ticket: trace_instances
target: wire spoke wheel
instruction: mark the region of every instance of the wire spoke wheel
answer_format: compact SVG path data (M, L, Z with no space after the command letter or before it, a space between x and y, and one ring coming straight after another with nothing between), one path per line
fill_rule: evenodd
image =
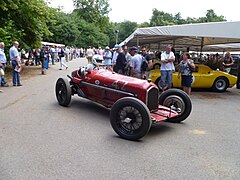
M141 138L147 134L150 128L152 123L150 114L149 110L145 104L141 101L138 99L130 97L126 97L119 99L112 107L110 114L110 121L113 128L116 133L121 137L130 140L137 140Z
M118 114L119 114L119 121L117 123L120 129L121 127L123 131L127 131L130 134L134 134L134 131L136 131L141 127L143 119L141 113L135 108L130 106L126 106L128 107L125 107L121 110L120 110Z
M177 112L178 114L177 116L167 119L167 121L175 123L178 123L185 120L190 114L192 109L192 104L190 99L188 95L184 92L178 89L170 89L166 91L165 91L160 95L159 100L159 104L168 107L173 110Z

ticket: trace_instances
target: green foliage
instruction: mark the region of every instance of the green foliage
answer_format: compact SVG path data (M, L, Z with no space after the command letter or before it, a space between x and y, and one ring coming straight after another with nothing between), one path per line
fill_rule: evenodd
M43 36L51 34L47 26L47 22L51 21L52 13L51 9L47 5L43 0L14 0L16 1L10 0L2 0L0 7L0 12L1 16L0 18L3 23L1 27L1 31L6 33L1 33L0 36L1 39L5 40L7 36L10 41L17 40L23 45L27 45L32 47L36 46L40 46L41 42Z
M123 21L125 22L115 23L116 30L119 30L118 37L118 43L119 43L125 40L125 38L129 36L134 31L137 29L138 25L136 22L127 21Z
M188 17L185 19L181 18L181 12L174 15L153 9L152 16L150 22L146 22L139 24L135 22L127 21L116 23L110 22L108 15L110 11L108 0L73 0L75 10L69 14L64 13L60 9L50 8L45 0L0 0L0 41L5 42L6 48L10 47L13 40L19 41L21 46L25 48L29 47L33 48L40 47L42 40L52 42L64 44L68 46L82 47L85 48L89 46L100 47L108 46L113 47L116 42L116 37L118 37L118 43L124 41L137 27L161 26L193 23L210 22L227 21L223 16L218 16L212 9L208 10L205 16L197 18ZM119 33L115 33L117 29Z
M46 41L58 43L67 45L68 46L72 46L76 45L77 40L77 36L79 36L80 32L79 32L76 24L70 14L66 14L62 12L58 11L55 11L55 15L54 19L55 20L50 23L48 23L48 27L49 31L53 34L46 35L48 36L43 37L43 40Z
M223 17L225 16L219 16L215 14L214 10L210 9L209 11L208 9L205 17L194 18L188 17L185 19L184 20L181 16L181 13L178 12L178 13L174 15L160 11L156 10L158 9L153 9L153 13L150 22L150 26L161 26L174 25L183 24L196 23L215 22L225 21L227 20Z

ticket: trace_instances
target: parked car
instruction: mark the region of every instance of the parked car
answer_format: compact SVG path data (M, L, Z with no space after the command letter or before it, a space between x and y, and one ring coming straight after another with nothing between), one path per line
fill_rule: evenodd
M154 83L139 79L118 74L106 68L101 68L91 64L80 68L72 72L71 76L67 75L69 79L65 78L60 78L57 80L55 90L58 103L63 106L69 106L72 96L75 95L91 100L105 106L105 107L110 108L110 120L113 130L121 137L130 140L138 140L147 134L153 122L154 124L164 120L176 123L184 121L191 113L192 106L191 101L188 95L182 91L177 89L173 89L166 91L160 95L157 87Z
M200 64L196 64L196 66L195 71L191 74L193 74L193 77L192 88L211 88L216 91L218 92L222 92L226 91L227 88L231 88L232 87L236 84L237 78L238 77L229 74L222 71L217 70L213 70L209 67L205 65ZM155 69L150 71L150 78L161 90L160 81L161 75L159 69ZM173 73L173 87L177 88L181 88L181 79L182 78L178 79L178 65L176 68L176 72Z

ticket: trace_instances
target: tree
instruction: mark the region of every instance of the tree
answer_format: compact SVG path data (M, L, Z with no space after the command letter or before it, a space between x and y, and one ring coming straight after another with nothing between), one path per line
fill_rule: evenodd
M48 30L47 23L51 21L52 14L53 12L51 8L47 6L47 4L42 0L14 0L16 1L1 0L0 7L0 12L1 16L0 18L1 22L1 26L0 31L1 32L0 37L3 40L7 38L9 42L14 40L18 40L23 45L32 47L36 46L40 46L41 42L43 36L51 34L52 33Z
M218 16L211 8L209 11L208 9L205 17L194 18L188 17L185 19L184 20L181 16L181 13L178 12L178 13L174 15L160 11L156 10L158 9L153 9L153 13L150 22L150 26L161 26L174 25L183 24L196 23L215 22L225 21L227 20L223 17L225 16Z
M109 23L109 19L107 16L110 10L109 5L107 0L73 0L74 6L77 8L73 11L76 11L81 19L84 19L86 22L91 23L92 23L98 26L103 30L105 30L105 26Z
M57 10L55 14L54 20L53 22L48 24L48 27L50 31L52 34L44 37L43 38L44 41L48 41L58 43L64 44L68 46L75 46L77 43L77 38L80 34L80 33L76 24L76 23L70 14L65 14L65 13L58 10Z
M177 24L175 22L175 20L172 14L166 13L162 11L158 11L157 9L153 9L152 18L151 16L150 22L150 26L164 26Z
M131 33L137 29L138 25L136 22L127 21L123 21L125 22L115 23L116 30L119 30L118 37L118 42L121 42L125 40Z

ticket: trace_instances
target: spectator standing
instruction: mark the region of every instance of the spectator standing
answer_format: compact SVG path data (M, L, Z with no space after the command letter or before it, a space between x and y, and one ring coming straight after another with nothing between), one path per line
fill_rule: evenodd
M5 75L5 70L7 61L6 56L4 52L4 46L5 46L4 42L0 42L0 67L3 71ZM6 81L4 75L0 76L0 85L6 87L8 87L9 86Z
M67 46L65 50L66 62L70 61L70 50Z
M40 50L39 55L40 53L39 57L40 55L40 60L42 68L42 72L41 72L43 76L45 73L45 59L46 57L43 46Z
M179 79L181 74L181 82L183 90L189 95L190 95L191 91L192 76L192 69L196 68L195 67L195 65L193 61L193 60L190 59L190 55L189 54L185 52L182 56L182 60L181 60L179 65L180 65L178 76Z
M230 52L227 52L224 57L223 61L224 71L228 73L230 72L231 68L231 67L234 63L233 58L231 56Z
M89 64L92 63L92 58L95 53L94 52L92 48L91 47L90 45L89 47L86 51L86 53L87 59Z
M132 57L130 63L130 76L135 77L141 79L142 79L141 67L142 61L142 56L136 52L138 52L138 51L137 47L134 46L130 48L130 52L129 52Z
M58 57L59 59L58 54L59 48L56 46L55 45L54 52L54 61L57 62L58 62Z
M131 56L128 51L128 48L125 44L123 47L123 51L125 55L126 59L127 62L125 67L124 68L124 75L130 76L130 66Z
M60 66L59 70L63 70L62 69L64 66L67 70L68 67L65 62L66 62L65 59L65 53L62 47L61 49L60 47L58 55L59 57L59 66Z
M175 61L175 56L173 52L171 51L172 47L173 46L169 45L166 47L166 51L161 54L161 64L162 62L160 69L161 73L161 77L160 86L162 87L162 91L166 90L165 89L165 87L170 88L171 88L172 84L172 73L175 69L173 62Z
M116 66L116 61L118 54L117 49L118 45L115 45L113 49L112 55L113 53L112 58L112 66L114 71L116 71L116 67L115 64Z
M106 65L109 69L111 67L112 63L112 54L109 47L108 46L105 48L105 52L103 56L104 60L104 65Z
M53 45L50 50L51 57L52 61L52 65L54 65L55 53L55 49Z
M146 47L142 47L142 55L144 59L145 57L146 62L147 60L148 66L146 69L142 69L142 74L143 72L144 79L148 79L149 77L149 71L151 70L152 66L152 60L151 56L147 53L147 51Z
M48 69L49 67L50 53L49 48L47 47L44 48L45 60L45 68Z
M104 54L104 50L100 47L99 46L98 53L99 55L103 56Z
M13 86L22 86L22 84L20 82L20 68L21 64L20 63L21 61L18 50L17 49L19 45L20 44L16 41L13 41L13 46L10 48L9 53L10 58L12 65L12 74L13 82Z
M124 70L124 66L125 67L127 62L126 59L126 58L121 46L120 45L116 48L118 49L116 50L118 54L116 61L116 65L115 65L116 67L115 72L120 73L118 74L123 74Z

